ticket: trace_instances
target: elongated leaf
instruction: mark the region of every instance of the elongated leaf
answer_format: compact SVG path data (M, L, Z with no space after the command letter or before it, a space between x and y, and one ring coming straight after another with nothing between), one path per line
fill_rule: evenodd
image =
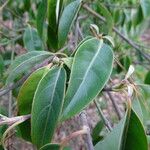
M98 2L97 8L98 6L98 12L104 16L106 20L107 24L105 24L105 27L107 25L107 30L108 32L112 31L114 24L113 19L110 12L108 10L102 3Z
M148 146L146 137L144 129L139 119L134 111L129 109L125 116L119 123L115 128L104 140L100 142L95 146L95 150L100 150L98 149L105 150L136 150L147 150L148 148Z
M38 84L44 75L49 69L46 67L45 67L38 69L38 70L31 74L27 80L25 81L20 90L18 96L17 100L18 100L18 110L19 115L26 115L31 113L32 103L34 95L35 92L38 85ZM30 120L28 120L26 121L21 124L20 123L20 128L21 134L23 138L30 141L31 139L31 134L30 136L31 129Z
M149 84L150 86L150 70L146 75L144 83L147 84Z
M4 61L2 56L0 54L0 78L2 76L4 69Z
M111 47L105 44L101 41L95 38L93 38L86 41L82 44L80 46L77 50L77 51L75 55L72 67L70 79L68 88L65 99L64 110L62 117L62 120L68 119L74 115L79 112L91 102L97 95L102 89L108 80L110 76L112 70L113 58L113 53Z
M35 51L35 50L39 51L44 50L44 47L42 42L37 32L34 28L28 27L25 31L24 36L23 34L23 39L25 48L29 51Z
M134 27L135 27L142 22L144 18L141 5L139 5L137 12L134 17L133 22Z
M140 102L141 101L137 98L135 98L132 103L132 108L136 113L141 121L142 123L143 121L143 115L142 108Z
M52 48L53 51L56 51L58 48L58 28L60 13L62 8L62 4L63 0L48 0L48 24L49 22L48 29L48 45L51 49Z
M95 145L104 137L100 136L100 132L101 132L104 126L103 122L101 121L99 121L94 128L92 132L92 137L93 145Z
M32 139L33 143L37 145L37 147L40 147L50 142L53 136L54 131L56 127L58 118L60 113L62 109L62 105L63 103L65 86L66 78L65 70L63 68L59 67L55 67L49 71L40 82L36 91L33 102L32 109L31 127L31 131Z
M42 40L43 34L43 29L46 17L47 13L47 0L42 0L39 5L37 15L37 29L39 34Z
M28 53L24 55L19 57L15 60L14 61L11 67L9 68L11 68L11 72L10 72L6 82L6 84L13 82L13 80L19 76L20 74L25 73L29 69L45 60L47 58L53 55L51 54L53 53L45 52L47 51L42 51L40 52L34 52Z
M56 20L57 20L56 18L56 14L57 0L48 0L48 18L49 26L55 30L57 30L57 24Z
M145 18L149 16L150 16L150 1L148 0L140 0L141 5L143 13L143 15Z
M77 0L71 3L67 6L65 8L60 19L58 30L58 43L60 49L63 45L64 45L67 38L67 36L74 21L80 8L81 4L81 0Z

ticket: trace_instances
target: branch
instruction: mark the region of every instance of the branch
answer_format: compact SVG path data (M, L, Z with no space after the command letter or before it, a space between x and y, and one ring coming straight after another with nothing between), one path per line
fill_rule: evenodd
M0 126L5 125L11 125L19 121L23 121L22 122L31 118L31 115L27 115L14 117L9 118L4 116L1 116L0 114Z
M85 112L81 112L80 116L81 122L82 120L83 128L84 126L87 130L86 138L87 146L87 150L94 150L94 146L93 145L91 136L90 131L89 124L88 126L87 118Z
M87 134L87 130L85 129L84 129L74 132L62 140L60 144L62 148L67 145L68 142L72 139L79 136L80 135Z
M102 111L98 105L97 101L95 100L94 99L94 104L95 104L97 109L102 121L103 121L104 125L106 126L109 131L112 131L112 129L111 125L107 119L104 115Z
M119 108L118 107L118 106L111 93L107 91L107 93L113 105L119 119L120 121L122 117L122 114Z
M150 56L141 51L140 47L136 45L136 44L121 33L120 32L116 27L113 27L113 31L119 36L127 43L131 46L136 50L141 53L141 54L144 58L150 62ZM94 11L89 7L85 4L84 3L83 8L89 12L93 15L101 20L101 21L106 22L106 19Z

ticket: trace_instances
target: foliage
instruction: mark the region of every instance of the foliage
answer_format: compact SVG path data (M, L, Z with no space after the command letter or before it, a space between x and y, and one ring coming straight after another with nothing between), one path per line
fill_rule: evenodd
M86 0L19 0L13 1L9 1L1 2L0 13L2 13L2 18L0 18L0 22L10 21L13 25L10 28L3 24L0 30L0 46L7 50L6 52L0 49L0 97L12 90L10 94L16 101L18 110L17 115L24 117L31 115L28 119L17 120L10 123L9 121L15 118L9 118L0 106L0 123L6 121L10 126L7 131L7 126L3 125L0 129L1 144L5 147L5 138L9 130L17 126L16 130L20 133L20 137L34 144L39 150L46 150L50 149L55 150L63 149L66 150L72 148L66 147L68 142L73 138L81 134L89 134L85 128L72 134L60 143L53 143L54 134L59 125L83 111L88 106L94 102L100 115L100 120L95 127L91 135L91 141L94 150L128 150L148 150L148 136L144 130L149 130L150 96L150 62L149 47L140 40L144 31L148 29L150 16L150 0L141 0L138 2L135 0L129 0L125 1L121 0ZM118 93L122 93L125 98L125 104L122 119L111 120L112 126L103 114L101 106L97 105L96 100L103 96L104 92L108 93L112 91ZM25 49L25 54L18 55L16 51L16 44ZM117 78L118 84L110 82ZM114 104L117 115L118 113L116 107L120 108ZM9 116L12 109L9 105Z

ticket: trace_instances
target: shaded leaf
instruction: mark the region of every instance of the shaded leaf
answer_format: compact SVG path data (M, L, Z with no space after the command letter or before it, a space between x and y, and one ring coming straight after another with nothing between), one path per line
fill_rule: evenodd
M62 117L62 120L68 119L79 112L91 102L97 95L102 89L108 80L110 76L112 70L113 56L112 48L105 44L101 41L95 38L93 38L86 41L78 47L76 54L75 54L71 72L69 84L65 99L64 109Z
M37 51L35 50L39 51L44 50L44 47L42 42L37 32L33 27L32 29L29 25L28 29L27 27L23 36L24 45L27 50L30 51Z
M31 129L31 134L33 143L39 147L40 147L50 142L53 136L57 123L58 118L60 113L62 109L62 105L63 103L65 86L66 78L65 70L63 68L59 67L53 67L42 79L39 84L34 97L32 108Z
M60 19L59 25L58 28L58 43L60 49L63 45L64 45L67 38L67 36L74 21L80 8L81 4L81 0L77 0L73 2L66 6L64 10Z
M60 13L62 8L62 4L63 0L48 0L48 46L54 50L52 51L56 51L58 48L58 31L59 21Z
M129 150L146 150L148 149L148 145L147 140L143 126L135 112L129 108L127 112L124 117L114 129L104 140L99 142L95 147L95 150L100 150L98 149L105 150L122 150L120 149Z
M104 126L103 122L101 121L99 121L94 128L92 132L92 137L93 145L95 145L104 137L100 136L100 132L101 132Z
M150 16L150 1L148 0L140 0L141 7L143 12L143 16L146 17Z
M52 54L52 53L47 52L45 51L37 52L33 51L35 52L31 52L18 57L18 58L15 59L13 63L10 67L11 70L7 79L6 84L13 82L13 80L17 78L20 74L24 73L30 69L34 66L40 63L46 59L47 58L53 55Z
M142 108L140 102L140 100L136 98L136 99L133 100L132 105L133 110L136 112L140 120L143 122L143 115Z
M4 69L4 61L2 56L0 54L0 78L2 76Z
M42 40L43 34L43 29L46 17L47 13L47 0L42 0L39 5L37 15L37 20L36 18L37 22L37 29L39 34Z
M145 84L149 84L150 86L150 70L146 75L144 82Z
M104 16L106 20L107 24L107 28L108 32L111 32L113 28L114 24L113 19L110 12L108 10L102 3L98 2L97 8L98 6L98 12ZM105 25L106 25L106 24L105 23Z
M31 113L32 103L34 95L34 94L39 83L43 76L47 73L49 69L46 67L42 67L44 68L41 68L37 70L29 76L27 80L25 81L20 90L18 96L17 101L18 99L18 112L19 110L18 114L21 115L26 115ZM27 140L31 140L31 134L30 136L31 129L30 120L28 120L26 121L21 124L20 125L20 129L22 137Z

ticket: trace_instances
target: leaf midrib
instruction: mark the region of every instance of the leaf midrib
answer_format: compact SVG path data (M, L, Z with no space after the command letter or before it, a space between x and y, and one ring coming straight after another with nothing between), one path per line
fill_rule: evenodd
M52 102L54 101L52 101L54 97L55 91L57 85L58 79L60 75L61 68L59 68L59 70L57 74L55 84L54 82L54 87L50 101L51 103L49 105L51 106ZM51 108L50 110L51 107L50 107L49 107L46 119L46 121L43 134L42 139L42 143L43 145L43 141L46 130L48 120Z
M95 55L92 60L90 64L87 69L87 70L84 75L83 77L84 77L80 85L79 86L79 87L73 96L72 99L76 96L77 92L81 89L80 88L84 82L88 73L96 59L102 47L103 43L101 40L98 47L98 50L95 54ZM66 109L68 107L71 102L67 105Z

